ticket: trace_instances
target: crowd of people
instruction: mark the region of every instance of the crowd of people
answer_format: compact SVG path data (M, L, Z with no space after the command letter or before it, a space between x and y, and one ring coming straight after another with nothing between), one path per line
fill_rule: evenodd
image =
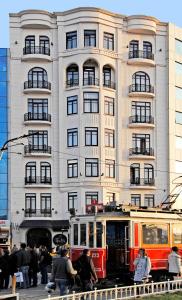
M50 290L59 287L60 291L60 295L64 295L68 293L72 287L76 284L80 286L82 292L93 290L93 285L98 281L97 276L89 249L84 249L81 255L74 264L74 268L69 257L69 250L65 249L59 249L55 252L53 248L51 253L44 245L37 248L33 246L29 246L27 247L25 243L21 243L19 250L15 244L10 254L8 250L0 249L0 290L8 288L11 281L12 291L14 294L17 288L15 287L22 288L36 287L38 283L38 271L41 275L41 284L46 285ZM134 261L134 283L140 284L148 281L151 276L150 274L151 268L151 263L150 259L147 255L145 249L141 248L138 253L138 255ZM168 258L168 266L169 276L172 281L177 276L181 276L181 256L179 255L177 247L172 247L172 250ZM22 280L17 283L16 277L20 272L22 276ZM51 272L51 277L48 284L48 272Z

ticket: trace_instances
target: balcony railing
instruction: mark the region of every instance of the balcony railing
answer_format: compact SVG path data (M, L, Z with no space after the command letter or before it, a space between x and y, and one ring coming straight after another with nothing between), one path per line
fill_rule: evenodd
M142 178L136 177L138 178L131 179L130 183L131 185L142 186L153 186L155 185L155 181L154 178Z
M129 155L141 155L154 156L154 149L152 148L144 148L136 147L134 148L130 148L129 151Z
M135 123L141 123L154 124L154 118L152 116L140 115L133 115L135 116L130 116L129 118L129 122L130 124Z
M150 85L140 84L133 84L129 86L129 93L136 92L143 92L150 93L154 93L154 87Z
M49 47L37 46L27 46L23 48L23 53L24 55L31 54L39 54L46 55L50 56L50 49Z
M24 212L24 216L27 217L51 217L52 215L52 210L50 209L25 209Z
M30 185L43 184L47 184L51 185L52 183L52 179L51 177L41 176L42 177L38 176L28 176L26 177L25 178L25 185L28 185L26 184Z
M71 79L66 81L66 86L67 88L77 86L79 85L79 79Z
M113 89L116 89L116 85L115 82L114 82L110 80L104 80L103 85L105 87Z
M24 121L46 121L51 122L51 115L46 113L33 113L29 112L29 113L24 114Z
M88 78L84 78L83 80L83 84L84 86L87 85L99 86L99 79L90 77Z
M51 146L43 145L25 145L24 148L24 152L25 154L38 153L44 153L51 154Z
M134 51L129 51L129 59L137 58L141 58L146 59L154 60L154 54L152 52L139 50L132 50Z
M24 84L24 89L36 88L45 89L51 90L51 83L47 81L43 80L28 80L30 81L25 81Z

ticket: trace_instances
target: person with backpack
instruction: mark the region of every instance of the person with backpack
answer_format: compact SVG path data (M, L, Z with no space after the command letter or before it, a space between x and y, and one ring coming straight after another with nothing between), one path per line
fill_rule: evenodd
M77 261L77 265L78 273L80 277L83 292L89 291L93 290L93 283L96 283L98 279L97 280L97 275L95 269L90 253L90 251L89 249L85 249L84 248L83 253Z
M48 266L52 264L52 258L49 253L46 246L42 246L40 250L40 257L39 266L41 274L41 284L47 284L48 282Z
M51 280L52 282L56 282L58 284L60 291L60 296L68 294L68 289L70 285L70 277L76 275L77 273L77 271L73 269L72 263L70 259L69 258L69 251L66 249L62 249L57 257L54 258L53 262Z

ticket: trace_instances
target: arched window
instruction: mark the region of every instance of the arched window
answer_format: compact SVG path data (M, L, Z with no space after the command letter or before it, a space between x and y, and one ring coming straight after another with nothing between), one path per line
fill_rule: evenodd
M132 91L137 92L150 92L151 90L150 82L150 78L148 74L144 72L139 71L139 72L134 73L132 77Z
M131 40L133 41L130 41L129 46L129 58L138 58L139 56L139 50L138 52L139 48L139 41L135 40Z
M45 36L40 36L39 39L39 45L40 53L43 54L50 55L50 44L49 37Z
M72 64L74 65L70 65L67 69L66 74L66 86L69 87L77 86L79 83L79 70L77 65L76 64Z
M83 65L83 85L99 85L98 72L98 65L96 61L92 59L88 59Z
M51 164L47 162L41 162L40 167L41 183L46 183L50 184L51 182Z
M28 87L31 88L48 88L48 80L47 73L45 69L38 67L34 67L36 68L32 68L28 73Z
M35 52L35 37L34 35L30 35L25 38L25 43L24 54L34 54Z
M110 88L115 89L114 75L114 71L113 70L109 65L105 65L103 68L103 86L106 87Z
M130 183L135 185L139 185L140 183L140 164L136 163L135 163L131 165L130 168Z
M149 164L144 164L144 183L149 185L153 185L154 183L154 169L153 165Z
M152 51L152 46L151 42L145 41L143 41L143 49L144 53L147 53L145 54L150 53L151 55Z
M37 183L36 182L36 162L28 162L25 167L25 184Z

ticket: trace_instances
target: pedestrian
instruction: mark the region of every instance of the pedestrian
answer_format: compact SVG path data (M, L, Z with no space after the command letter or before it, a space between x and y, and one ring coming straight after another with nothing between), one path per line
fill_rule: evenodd
M172 250L168 257L168 268L170 280L174 280L174 276L181 276L181 257L178 253L178 247L174 246L173 248L172 246Z
M38 265L38 254L35 247L33 246L29 246L30 256L29 273L29 283L31 287L36 287L37 285L37 281Z
M40 251L40 256L39 267L41 274L41 283L43 284L47 284L48 282L48 266L51 265L52 261L52 258L48 252L47 248L45 247L47 246L41 246Z
M12 279L12 292L13 294L16 293L16 277L15 273L19 272L18 271L17 260L17 255L16 255L18 251L18 250L17 246L15 249L13 246L13 248L10 255L9 260L9 273Z
M4 259L6 267L4 271L4 282L3 287L6 289L8 289L9 285L10 271L9 272L10 266L10 258L9 251L8 249L4 249Z
M144 248L140 248L138 252L138 256L134 261L134 266L135 270L134 275L134 283L139 284L141 284L145 279L145 281L149 278L149 274L151 269L151 263L150 259L147 255Z
M4 252L2 248L0 248L0 290L3 289L4 285L4 279L5 281L7 267L6 262L4 258Z
M83 253L76 263L82 286L82 291L84 292L93 290L93 283L96 283L98 279L97 280L97 276L92 259L90 254L90 250L89 249L85 249L84 248Z
M55 281L58 285L60 290L60 296L68 294L68 289L70 284L69 279L70 281L70 276L73 276L77 274L77 271L73 269L73 267L70 259L69 258L69 251L66 249L62 249L64 250L61 250L58 256L54 258L53 263L52 270L51 281Z
M30 255L29 251L26 249L26 245L25 243L21 243L20 248L20 250L16 252L17 258L17 267L18 267L20 272L22 272L23 276L23 283L21 283L21 288L29 288L30 286L29 281L29 277L28 272L29 274Z

